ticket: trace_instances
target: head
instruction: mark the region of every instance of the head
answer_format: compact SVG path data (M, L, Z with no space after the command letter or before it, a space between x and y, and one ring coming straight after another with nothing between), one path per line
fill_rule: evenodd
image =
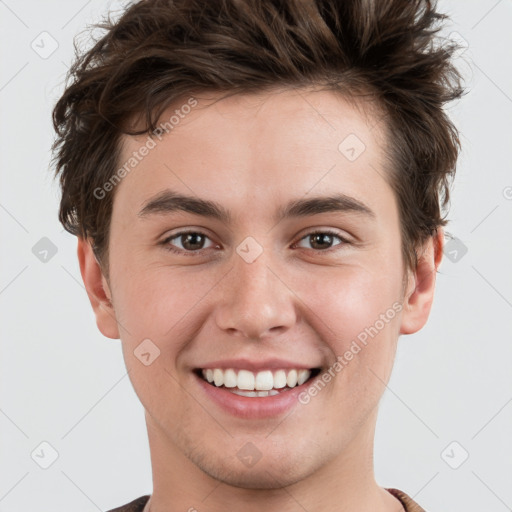
M233 485L258 488L275 486L276 474L291 484L339 459L350 459L350 450L371 442L378 403L392 369L398 336L418 331L426 323L434 295L435 276L442 255L444 215L459 148L457 131L443 110L444 104L461 96L460 76L450 61L455 44L434 44L439 22L444 18L433 2L416 0L317 2L154 0L134 4L117 21L104 23L105 34L86 52L77 55L66 90L54 109L56 165L62 188L60 220L68 231L78 236L81 272L102 334L120 339L134 388L145 407L153 434L167 440L184 463ZM289 415L243 418L220 409L205 396L199 373L217 362L238 359L246 361L287 361L332 377L310 381ZM263 456L255 467L243 466L236 452L251 441ZM151 364L143 364L137 355L142 341L151 355Z

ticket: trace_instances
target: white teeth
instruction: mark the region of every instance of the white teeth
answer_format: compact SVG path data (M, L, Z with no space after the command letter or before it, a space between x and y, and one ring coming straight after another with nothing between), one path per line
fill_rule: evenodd
M257 392L253 391L243 391L233 390L232 393L242 396L249 397L256 397L258 396Z
M255 389L260 390L270 390L273 388L274 382L273 376L271 371L261 371L256 374L255 385Z
M239 370L237 378L237 387L242 390L255 390L255 377L253 373L249 371L245 370Z
M287 379L286 372L283 370L278 370L274 375L274 380L273 387L277 389L281 389L287 385Z
M274 389L270 389L272 390L264 391L258 391L258 395L259 397L270 396L278 395L279 393L280 392Z
M293 387L296 386L297 382L297 370L292 370L288 372L287 379L287 384L289 387Z
M219 387L223 385L224 379L224 375L221 369L214 369L213 374L213 378L215 386Z
M279 391L272 389L273 390L263 391L250 391L232 390L230 391L234 394L247 397L260 397L273 396L279 394Z
M280 392L276 391L287 387L287 389L301 385L309 379L311 375L311 371L307 369L278 370L273 373L271 370L264 370L256 373L246 370L242 370L228 369L224 370L219 368L202 370L202 375L209 383L213 383L217 387L236 388L231 391L239 395L242 390L244 396L272 396ZM258 392L254 395L248 394L245 392Z
M233 369L229 369L224 372L224 386L228 388L232 388L237 386L237 377L236 373Z
M311 373L309 370L299 370L297 384L300 385L307 381Z

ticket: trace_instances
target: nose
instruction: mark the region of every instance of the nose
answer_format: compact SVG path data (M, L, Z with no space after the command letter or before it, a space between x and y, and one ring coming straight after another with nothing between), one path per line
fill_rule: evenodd
M290 287L283 272L278 271L279 266L273 263L267 255L268 248L255 260L250 264L236 254L233 269L226 276L218 290L219 299L215 313L217 326L230 334L256 340L271 334L279 334L286 331L297 322L296 295Z

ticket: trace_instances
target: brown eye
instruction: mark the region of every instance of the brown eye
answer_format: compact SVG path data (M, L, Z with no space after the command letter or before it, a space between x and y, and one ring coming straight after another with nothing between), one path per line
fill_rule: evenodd
M180 235L181 242L184 249L189 250L195 250L202 249L204 244L205 238L202 234L196 233L187 233L189 234Z
M329 248L333 241L334 236L323 233L318 233L320 234L315 234L309 235L311 244L314 249L324 249Z
M346 239L339 235L338 233L326 230L328 231L319 231L313 232L308 234L300 240L299 244L305 240L310 244L311 248L317 251L327 251L338 245L344 245L350 243ZM333 243L337 239L342 243Z
M177 233L165 239L162 243L168 250L178 253L191 253L200 251L205 248L205 243L210 238L201 232L193 231L186 231Z

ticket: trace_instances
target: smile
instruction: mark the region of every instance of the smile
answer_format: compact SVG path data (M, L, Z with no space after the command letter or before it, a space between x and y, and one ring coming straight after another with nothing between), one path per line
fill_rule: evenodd
M230 368L226 369L216 368L203 369L198 372L202 379L217 388L222 388L236 395L252 398L274 396L283 393L301 385L317 375L321 370L317 368L309 369L289 369L265 370L254 372L247 370Z

